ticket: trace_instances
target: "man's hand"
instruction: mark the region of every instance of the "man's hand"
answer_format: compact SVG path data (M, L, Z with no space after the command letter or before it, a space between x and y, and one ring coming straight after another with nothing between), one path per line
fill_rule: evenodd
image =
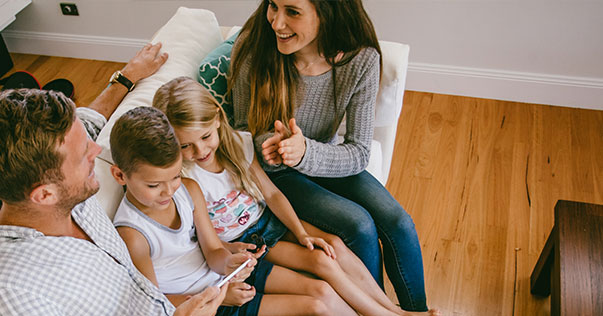
M268 164L273 165L280 165L283 161L281 156L278 151L279 147L279 142L288 137L289 133L281 121L277 120L275 123L275 131L272 137L269 138L262 143L262 154L264 159Z
M228 283L221 287L223 288L209 287L202 292L192 296L186 300L186 301L179 305L174 314L176 316L212 316L216 314L218 308L222 303L228 290Z
M154 45L149 43L142 48L128 63L121 71L124 76L134 83L155 73L166 61L168 57L167 53L160 54L161 42ZM117 84L111 85L102 92L88 107L103 115L108 120L116 108L129 90L123 85Z
M247 283L241 282L236 282L229 285L228 291L222 305L231 306L241 306L246 303L250 301L255 296L256 292L255 288Z
M306 148L305 138L300 128L296 124L295 118L291 118L289 122L289 128L291 131L291 136L283 140L278 143L278 152L281 158L283 163L288 166L293 167L299 164L304 156Z
M137 53L125 66L122 71L123 75L134 83L155 73L166 61L168 57L168 53L159 53L161 47L161 43L154 44L148 43L140 50Z

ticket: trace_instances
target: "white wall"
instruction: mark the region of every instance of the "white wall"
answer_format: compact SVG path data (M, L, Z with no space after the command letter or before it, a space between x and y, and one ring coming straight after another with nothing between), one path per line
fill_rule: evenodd
M380 39L408 43L411 49L407 89L499 99L587 108L603 110L603 0L522 0L364 0ZM257 0L178 1L172 0L71 0L78 5L80 17L62 16L58 4L62 0L33 0L32 4L17 16L17 20L2 33L10 51L84 58L125 61L181 6L204 8L214 11L221 25L241 25L257 5Z

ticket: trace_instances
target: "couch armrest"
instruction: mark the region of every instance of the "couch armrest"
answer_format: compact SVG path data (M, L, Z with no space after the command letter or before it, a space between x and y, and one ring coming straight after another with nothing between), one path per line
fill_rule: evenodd
M381 178L379 179L385 186L389 175L399 116L400 116L402 108L406 77L408 66L409 46L405 44L385 41L379 41L382 52L383 67L381 81L375 109L375 127L373 139L381 144L382 153Z

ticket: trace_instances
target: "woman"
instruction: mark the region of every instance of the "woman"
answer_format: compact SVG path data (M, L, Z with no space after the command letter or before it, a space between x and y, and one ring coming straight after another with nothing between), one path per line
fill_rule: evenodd
M374 106L379 85L381 62L379 45L373 26L360 0L340 1L298 0L268 0L263 2L243 27L233 50L230 84L234 106L235 128L248 130L253 134L256 150L263 159L261 163L271 179L290 201L300 218L328 232L338 235L360 257L377 281L382 284L380 248L378 238L382 240L386 271L395 288L402 308L413 311L427 311L420 246L412 219L380 183L365 170L369 159L374 120ZM334 142L336 129L346 115L346 133L342 145Z

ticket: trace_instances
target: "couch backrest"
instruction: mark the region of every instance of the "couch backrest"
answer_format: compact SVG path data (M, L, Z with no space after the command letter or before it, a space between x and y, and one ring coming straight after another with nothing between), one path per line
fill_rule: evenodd
M192 9L181 7L169 21L153 36L152 43L162 42L162 50L170 54L167 62L153 75L137 83L136 88L126 96L110 118L98 137L97 142L102 147L102 151L97 160L95 171L102 187L96 196L111 218L123 195L123 190L110 175L109 168L112 161L109 145L110 132L116 120L124 113L133 108L140 106L151 106L155 91L163 84L176 77L185 76L196 78L199 65L203 58L222 42L226 38L235 33L241 27L220 27L214 14L210 11L199 9ZM380 179L385 183L389 169L398 118L401 110L408 57L408 46L392 42L380 41L383 57L383 71L381 84L376 106L376 127L375 140L379 142L384 153L389 148L389 156L384 156L381 168L387 170Z

